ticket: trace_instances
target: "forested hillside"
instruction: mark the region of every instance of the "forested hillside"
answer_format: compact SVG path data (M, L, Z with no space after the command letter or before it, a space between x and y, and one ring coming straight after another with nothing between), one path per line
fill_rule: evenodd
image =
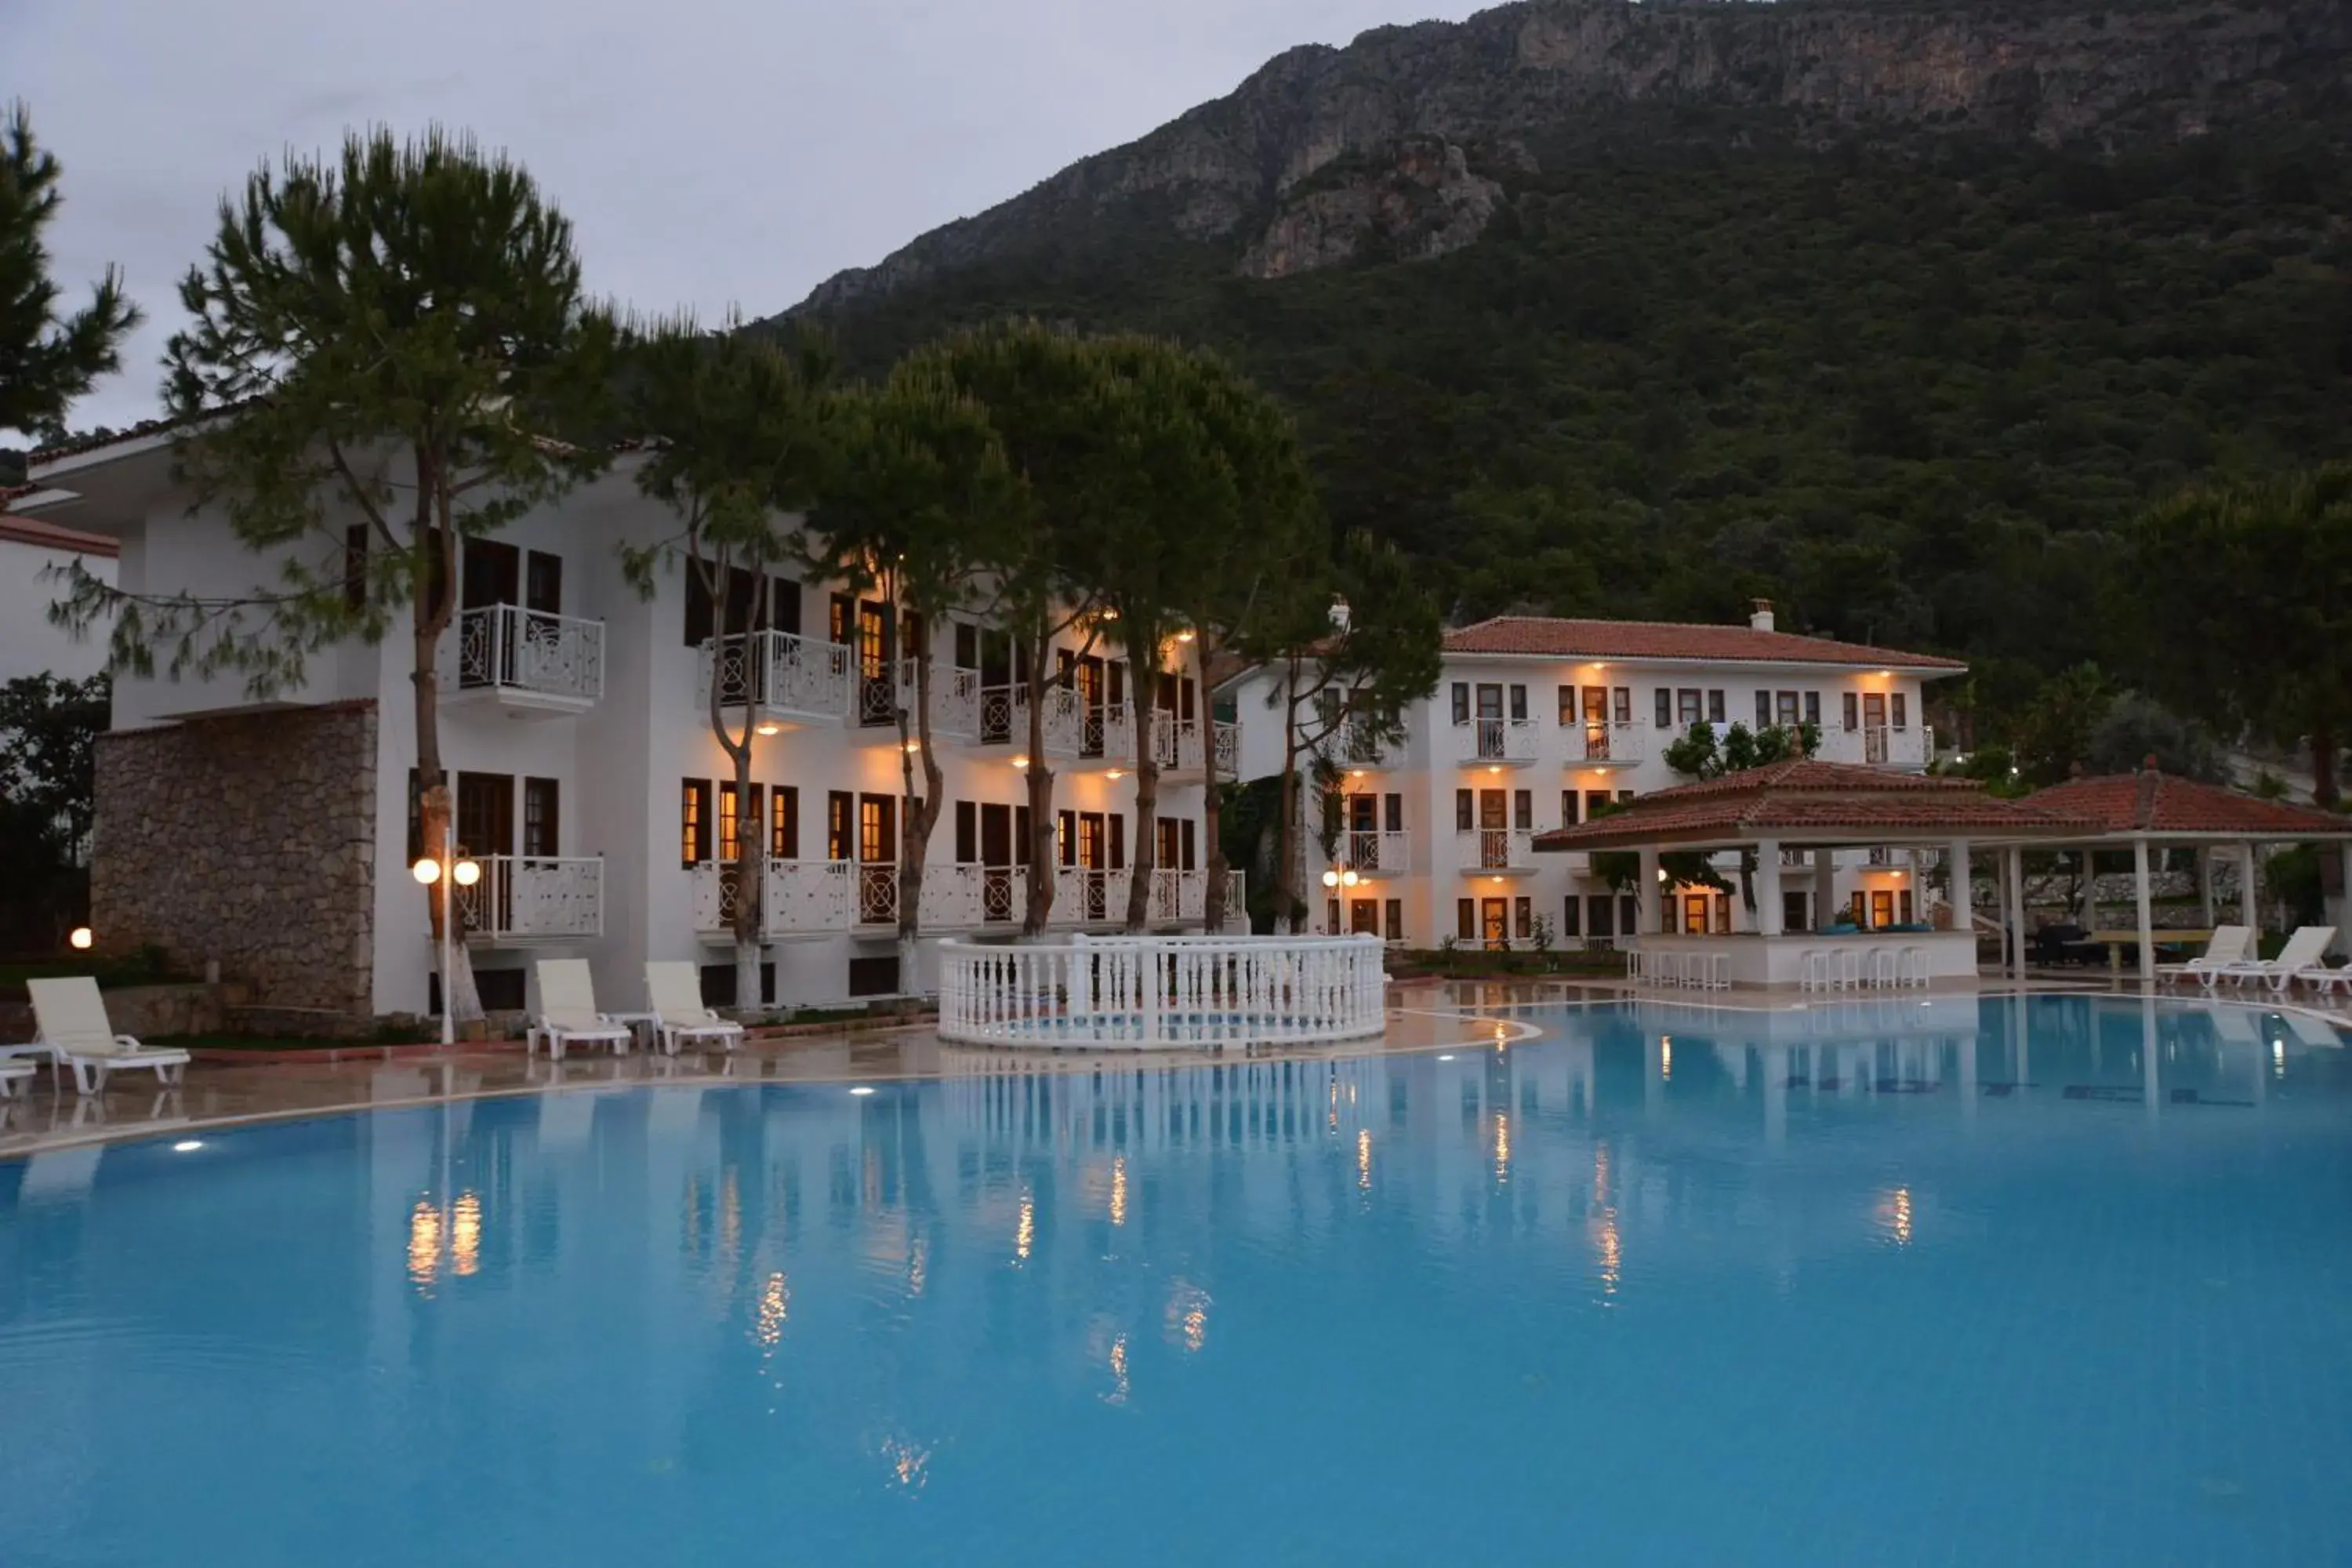
M946 327L1008 313L1168 332L1224 350L1297 411L1335 520L1391 538L1430 563L1455 616L1514 609L1728 619L1759 594L1783 602L1783 625L1969 655L1990 700L2105 649L2098 601L2109 530L2193 476L2266 471L2351 452L2352 251L2341 106L2323 89L2189 134L2107 133L2059 146L1990 128L1834 116L1802 107L1644 100L1602 103L1457 143L1450 174L1425 154L1426 135L1344 151L1280 185L1270 207L1214 230L1189 219L1185 186L1138 189L889 279L826 292L811 310L865 370ZM1308 247L1307 265L1262 277L1275 243Z

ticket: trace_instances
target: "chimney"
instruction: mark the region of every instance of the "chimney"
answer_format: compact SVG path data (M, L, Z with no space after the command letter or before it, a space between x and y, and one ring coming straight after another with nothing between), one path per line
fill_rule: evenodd
M1775 630L1775 620L1772 603L1769 599L1759 598L1752 601L1753 606L1750 620L1751 628L1759 631L1769 632Z
M1329 620L1335 631L1343 635L1349 630L1350 622L1350 612L1349 605L1344 597L1335 596L1329 608Z

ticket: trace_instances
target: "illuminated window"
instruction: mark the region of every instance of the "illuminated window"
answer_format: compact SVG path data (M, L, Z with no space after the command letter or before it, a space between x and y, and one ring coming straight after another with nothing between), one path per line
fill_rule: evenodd
M711 786L709 781L688 779L682 782L681 812L681 841L682 865L690 868L710 858L710 817Z

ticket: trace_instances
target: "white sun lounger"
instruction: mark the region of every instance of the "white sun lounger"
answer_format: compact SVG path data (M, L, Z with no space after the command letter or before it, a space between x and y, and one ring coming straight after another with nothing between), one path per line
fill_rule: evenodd
M538 1041L544 1039L551 1058L561 1061L569 1044L608 1044L616 1054L626 1054L631 1041L631 1030L596 1009L591 971L585 959L540 960L535 965L540 1004L534 1022L526 1034L527 1057L536 1051Z
M70 1067L81 1095L102 1092L110 1072L119 1069L152 1069L165 1086L179 1083L191 1057L183 1049L144 1047L131 1037L112 1032L96 980L86 975L30 980L27 984L36 1017L37 1045L44 1048L58 1069Z
M722 1017L701 1003L697 968L688 961L648 962L646 966L648 996L662 1049L674 1057L689 1039L716 1039L730 1051L742 1042L745 1033L742 1025Z
M2205 952L2184 963L2159 965L2156 971L2158 981L2176 981L2193 977L2210 989L2221 970L2231 964L2246 962L2251 955L2252 930L2245 925L2223 925L2215 927Z
M2321 958L2336 933L2334 927L2307 926L2297 929L2275 960L2252 961L2223 966L2217 977L2233 978L2241 986L2259 979L2276 994L2284 994L2294 982L2303 978L2325 989L2335 982L2335 973L2325 966Z

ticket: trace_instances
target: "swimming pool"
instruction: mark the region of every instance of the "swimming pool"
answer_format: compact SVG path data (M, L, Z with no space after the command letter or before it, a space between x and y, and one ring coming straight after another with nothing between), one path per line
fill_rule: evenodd
M229 1131L0 1166L0 1563L2321 1563L2352 1556L2352 1072L2323 1027L2262 1013L2048 997L1754 1013L1652 1005L1525 1012L1540 1039L1407 1056L1046 1076L983 1068L933 1082L578 1092Z

